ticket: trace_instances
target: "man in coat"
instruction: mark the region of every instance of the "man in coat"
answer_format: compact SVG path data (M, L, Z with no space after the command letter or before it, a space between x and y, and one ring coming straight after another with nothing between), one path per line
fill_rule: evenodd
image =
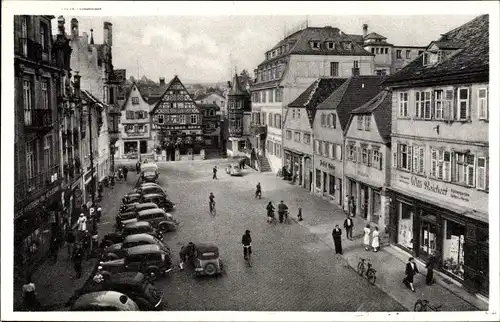
M332 235L334 243L336 254L343 254L342 251L341 238L342 232L338 225L335 225L335 227L332 232Z
M430 256L426 264L427 271L426 280L426 284L428 285L432 285L433 283L433 271L436 266L438 263L438 254L436 251L436 254Z
M354 227L354 225L352 219L350 218L348 213L346 213L346 217L344 221L344 227L346 231L346 235L347 239L352 240L353 240L352 235L352 231Z
M405 279L403 281L404 284L408 286L413 291L411 292L415 292L414 285L413 287L413 282L414 276L418 273L419 273L418 269L413 257L410 257L408 262L406 265L405 273L406 275Z

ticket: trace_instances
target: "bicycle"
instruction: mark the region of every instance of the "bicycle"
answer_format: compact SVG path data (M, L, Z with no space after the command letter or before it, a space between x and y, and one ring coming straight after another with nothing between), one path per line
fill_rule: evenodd
M268 218L267 221L269 224L274 223L275 226L277 224L277 220L275 216L274 211L271 215L270 217L268 214Z
M427 311L427 307L428 308L432 311L440 311L440 309L442 306L443 305L433 306L431 305L428 300L424 300L418 299L415 304L414 307L414 311L420 312L425 311Z
M369 259L360 258L360 260L357 267L357 271L360 276L365 277L367 278L369 282L373 285L375 284L376 276L376 270L372 268L372 264L370 263Z
M255 193L255 198L257 198L261 199L262 195L262 193L263 192L259 191Z

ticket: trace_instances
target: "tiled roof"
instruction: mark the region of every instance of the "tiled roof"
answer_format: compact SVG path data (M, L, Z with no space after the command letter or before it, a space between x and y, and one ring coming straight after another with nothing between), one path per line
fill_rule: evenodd
M344 131L349 120L350 112L356 108L362 105L371 99L379 93L381 89L381 84L385 77L383 76L353 76L345 82L334 92L319 105L318 104L317 109L336 109L342 129Z
M96 97L88 91L86 90L82 90L81 92L83 95L83 100L99 105L102 108L104 108L109 105L102 102Z
M288 107L300 107L304 108L305 106L308 115L311 126L316 112L316 107L322 102L337 89L348 79L344 78L319 78L295 99L292 103L288 104Z
M220 107L216 104L210 103L203 104L199 103L195 104L201 109L203 110L204 109L214 108L218 111L220 111Z
M140 88L134 81L129 87L127 90L127 96L125 100L122 105L121 110L124 110L127 103L133 91L133 88L136 86L142 99L149 104L148 99L149 98L145 96L143 92L141 92Z
M364 41L364 36L362 35L352 34L348 34L348 35L352 40L353 38L353 41L361 45L363 45Z
M387 38L375 32L373 32L369 33L365 38L364 36L364 40L371 39L387 39Z
M439 80L442 82L460 74L478 75L482 78L488 79L489 75L489 15L482 15L451 31L443 35L437 42L442 46L444 46L443 42L449 42L451 47L461 44L461 48L448 56L441 62L430 66L423 66L423 58L419 57L411 62L404 68L398 72L392 75L386 80L386 84L395 84L399 83L406 84L421 84L431 80Z
M392 92L389 90L382 90L376 96L366 103L359 107L355 109L351 112L351 123L354 115L361 114L371 113L374 115L376 124L378 129L381 136L385 142L389 142L391 135L391 127L392 105Z

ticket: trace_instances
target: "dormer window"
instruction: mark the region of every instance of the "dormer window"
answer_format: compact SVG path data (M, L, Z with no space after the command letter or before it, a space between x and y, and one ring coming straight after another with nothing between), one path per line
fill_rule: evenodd
M327 43L327 47L330 51L331 50L335 49L335 43L330 41L328 42Z
M344 48L347 50L351 50L352 48L352 43L350 42L344 42Z
M437 51L435 52L425 52L423 55L423 66L433 65L437 63L442 60L443 56L443 53L438 53L441 51Z
M320 42L318 41L311 41L311 47L314 49L320 49Z

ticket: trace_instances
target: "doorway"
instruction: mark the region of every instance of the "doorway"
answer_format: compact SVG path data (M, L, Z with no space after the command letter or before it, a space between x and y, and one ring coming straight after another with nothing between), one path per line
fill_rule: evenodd
M140 153L143 154L147 153L147 141L143 141L145 140L141 141L140 142Z

